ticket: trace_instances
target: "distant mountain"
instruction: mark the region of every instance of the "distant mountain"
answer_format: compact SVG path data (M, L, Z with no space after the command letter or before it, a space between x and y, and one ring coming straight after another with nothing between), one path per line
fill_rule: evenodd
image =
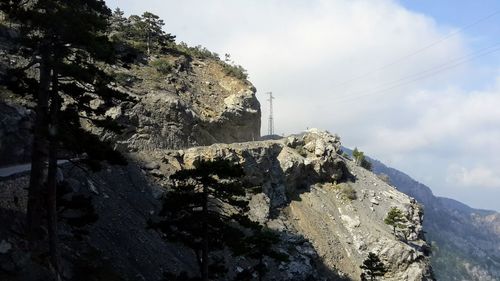
M432 243L433 254L431 261L437 280L444 281L459 280L476 281L500 281L500 214L494 211L475 209L453 199L438 197L434 195L429 187L416 181L406 174L393 168L388 167L379 161L369 158L374 172L378 174L384 173L389 177L391 184L404 193L414 198L424 206L424 228L428 241ZM343 151L350 152L347 148Z

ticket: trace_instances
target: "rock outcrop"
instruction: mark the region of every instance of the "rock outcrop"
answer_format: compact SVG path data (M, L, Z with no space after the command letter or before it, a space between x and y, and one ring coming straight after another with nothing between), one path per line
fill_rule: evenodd
M87 123L85 116L81 120L85 128L113 144L129 158L128 166L105 166L100 172L89 172L76 161L62 164L58 200L62 280L165 280L165 274L187 272L192 276L197 275L198 267L195 253L184 245L169 241L156 230L148 228L148 222L161 211L161 199L172 187L171 175L177 171L191 168L199 160L228 160L243 167L246 182L262 191L245 195L250 207L248 217L277 233L280 239L274 246L289 257L288 261L263 260L270 270L264 280L360 280L360 266L370 253L375 253L385 265L387 272L382 279L416 281L433 280L426 243L423 239L421 208L415 201L341 155L339 137L323 131L313 129L303 134L281 139L254 141L260 139L260 106L255 96L255 88L246 80L227 70L228 65L213 57L195 58L175 52L127 64L110 66L104 70L116 78L110 86L133 97L133 101L119 102L109 109L98 99L92 100L89 107L106 110L106 116L125 127L121 133L102 130ZM44 256L30 257L21 234L26 209L28 177L26 173L0 179L0 221L9 227L0 228L0 280L50 280L50 271L43 264ZM0 165L27 162L29 156L31 115L3 86L0 90ZM222 280L230 280L256 263L249 256L234 257L227 249L221 251L228 273ZM383 222L390 207L398 207L409 221L404 238ZM4 73L9 60L0 60L0 75Z
M124 101L110 108L97 98L89 103L92 109L106 109L105 116L123 126L124 130L120 134L95 127L85 117L81 120L85 128L107 140L116 144L116 148L124 152L160 149L178 149L216 143L231 143L256 140L260 139L260 120L261 116L260 105L255 95L256 89L248 80L230 73L227 68L231 66L213 57L199 58L189 58L174 52L151 58L146 61L136 61L130 64L108 66L105 71L116 79L110 86L132 97L131 101ZM28 162L30 151L30 130L33 114L26 107L28 97L17 97L7 89L8 79L5 69L22 66L26 63L14 55L6 55L13 46L4 43L10 40L0 31L0 53L3 54L0 58L0 165L5 165ZM168 72L159 71L155 66L156 60L171 67Z
M88 127L103 136L103 138L117 143L117 147L125 151L132 151L162 149L177 149L216 143L229 143L256 140L260 138L260 105L255 96L255 88L246 80L229 75L224 70L223 64L219 61L211 59L189 61L182 56L165 55L155 60L169 61L174 66L171 73L165 74L159 73L154 67L147 65L133 65L130 69L116 67L110 71L128 77L134 81L127 84L115 83L117 89L136 98L136 102L126 102L109 109L105 115L125 126L123 134L118 135L108 132L100 132L96 128ZM96 99L95 106L100 106L100 102Z
M489 281L500 280L500 213L493 211L481 210L472 208L452 199L435 196L429 187L414 180L407 175L395 169L388 167L376 160L370 159L373 164L373 168L376 173L383 173L387 175L393 185L406 194L415 198L424 205L425 215L424 228L427 233L427 237L433 246L433 255L431 261L437 280L449 281L456 280Z
M262 187L262 192L250 196L250 218L280 233L283 241L280 247L293 258L289 263L278 264L272 272L273 280L304 280L309 277L318 280L331 280L337 278L359 279L361 272L359 267L370 252L376 253L387 266L388 271L382 280L433 280L429 262L428 251L429 247L423 239L421 207L412 199L381 180L374 174L358 166L353 162L339 155L340 143L339 138L326 132L313 129L302 135L292 136L281 140L228 144L216 144L205 147L196 147L180 151L161 151L140 153L136 155L139 162L144 161L144 167L149 163L158 163L155 179L158 186L169 187L168 175L178 170L191 168L196 161L224 159L241 164L245 172L245 179L253 185ZM406 240L393 234L391 228L382 221L391 207L397 207L403 211L408 219L411 231ZM236 262L231 268L244 268L245 262ZM353 189L354 197L346 195L345 189Z
M264 259L270 270L263 280L360 280L360 266L371 251L377 254L388 270L382 280L433 280L426 251L427 245L423 238L421 207L411 198L401 193L375 176L339 154L340 142L338 137L319 130L311 130L304 134L276 140L214 145L180 150L163 150L141 151L129 155L130 163L127 167L108 166L102 171L90 176L67 162L63 167L65 183L70 192L64 198L90 197L98 219L85 228L86 246L70 237L77 231L63 223L63 254L66 258L64 273L69 279L79 269L70 261L80 256L86 256L89 248L97 251L108 271L118 273L124 280L160 280L164 273L185 271L197 274L196 258L193 252L181 244L166 242L157 231L147 229L147 221L160 211L159 199L171 186L170 175L179 170L191 168L196 161L224 159L241 164L245 173L245 180L263 191L256 193L249 193L246 197L250 205L249 217L279 234L280 240L276 247L291 258L286 262ZM25 206L26 191L20 188L28 182L22 176L0 182L1 198L6 198L2 204L12 210ZM406 240L394 235L390 226L383 223L384 218L391 207L398 207L405 213L412 230ZM226 252L226 265L229 270L226 281L253 264L248 257L234 257ZM10 196L20 197L20 207L12 204ZM73 217L75 211L61 217Z

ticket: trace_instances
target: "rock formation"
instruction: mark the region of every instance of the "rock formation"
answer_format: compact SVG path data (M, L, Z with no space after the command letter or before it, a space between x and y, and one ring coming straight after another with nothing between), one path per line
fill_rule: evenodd
M275 280L304 280L309 277L325 280L329 278L347 278L358 281L361 272L359 267L370 251L376 253L387 266L388 270L384 280L432 280L427 253L428 246L423 239L422 220L422 211L415 200L399 192L368 171L339 155L340 142L338 137L325 132L313 129L303 135L293 136L280 140L241 143L237 144L216 144L205 147L196 147L180 151L160 151L137 153L136 158L154 179L157 186L168 189L169 183L168 175L180 169L191 168L196 161L223 159L242 164L247 179L253 186L262 186L262 192L250 197L250 218L280 233L283 239L282 251L287 251L292 258L291 262L279 264L273 274ZM390 207L397 207L404 211L410 222L412 232L406 241L394 236L390 228L383 221ZM346 186L352 188L356 195L350 200L343 191ZM233 264L232 268L244 268L245 262ZM297 236L303 241L297 244ZM290 251L290 244L294 246Z
M449 281L454 280L489 281L500 280L500 216L499 212L475 209L452 199L434 196L430 188L414 180L407 175L395 169L388 167L376 160L370 159L373 164L374 172L387 174L391 182L400 191L417 199L424 207L425 216L424 225L428 240L432 243L434 252L431 260L437 280Z
M388 271L383 280L433 280L426 250L427 245L423 239L421 208L413 199L401 193L351 161L339 155L340 142L338 137L319 130L312 130L307 133L279 140L214 145L183 150L166 150L142 151L130 154L131 164L124 168L109 166L103 171L90 176L67 164L63 168L66 182L71 191L66 197L70 198L80 195L91 196L98 220L87 228L89 248L98 250L113 272L119 272L124 279L135 280L140 276L142 280L158 280L164 272L198 272L194 255L181 244L165 242L157 232L146 229L146 223L159 209L159 199L168 189L170 184L169 175L178 170L192 167L193 163L202 159L226 159L243 165L246 179L253 185L262 187L262 192L248 196L251 208L248 216L280 234L279 248L290 256L290 261L275 264L266 280L358 280L361 272L359 267L370 252L376 253L387 267ZM412 232L406 241L393 235L391 227L384 224L383 219L391 207L397 207L404 211L412 227ZM14 192L12 188L27 183L22 177L0 182L3 190L9 190L9 194L24 198L22 188ZM227 261L230 275L248 267L249 261L244 257L233 258L228 254ZM83 253L75 247L70 234L63 242L71 254L69 260ZM348 196L344 190L348 187L354 189L355 196ZM73 276L75 268L70 266L66 271L68 277ZM63 230L69 234L75 230L66 225ZM79 215L70 212L69 217Z
M252 220L275 231L280 239L276 247L290 257L288 262L265 259L270 271L264 280L360 280L361 265L371 251L378 256L388 270L383 280L433 280L426 243L423 238L421 207L415 201L341 155L339 137L316 129L282 139L262 141L253 141L260 139L260 106L255 96L255 89L248 81L230 74L223 63L212 57L202 59L169 52L130 64L114 65L104 70L116 78L111 86L135 99L107 108L106 116L124 126L124 131L118 134L93 127L82 118L85 128L113 144L129 158L128 166L105 166L100 172L89 172L76 161L62 164L59 191L59 229L61 256L61 277L66 280L163 280L164 274L185 271L192 276L198 273L195 254L183 244L166 241L159 232L148 228L148 223L160 210L160 200L172 187L170 175L179 170L191 168L196 161L225 159L243 166L246 181L262 191L245 195L251 207L247 214ZM50 272L35 258L31 259L21 234L27 196L28 174L22 174L0 179L0 221L9 227L0 228L0 280L49 280ZM31 114L21 99L15 99L6 87L0 86L0 148L1 166L27 161L29 157ZM250 267L252 260L246 256L235 257L225 250L217 254L224 257L228 271L226 280ZM393 233L392 228L383 222L390 207L400 208L408 220L404 236ZM0 63L0 78L8 79L3 71L12 60L1 58ZM104 107L102 100L94 99L89 105L95 108ZM155 67L155 61L170 69L167 74Z
M215 143L229 143L256 140L260 138L260 105L255 96L255 88L247 81L226 74L220 62L212 59L188 61L184 56L167 55L157 59L173 61L174 69L171 73L165 75L157 72L153 67L145 65L135 66L129 69L116 67L113 71L123 76L132 77L133 81L128 85L115 84L117 89L136 98L137 102L129 102L123 103L116 107L108 109L106 115L126 127L123 134L117 135L106 132L100 132L104 139L111 140L117 143L117 147L125 151L133 151L174 148L179 149L199 145L207 145ZM95 105L100 107L100 102L96 99Z

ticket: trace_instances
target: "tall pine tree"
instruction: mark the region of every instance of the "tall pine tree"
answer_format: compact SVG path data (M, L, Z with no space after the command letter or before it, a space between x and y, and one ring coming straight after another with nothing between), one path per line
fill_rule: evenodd
M102 117L105 106L95 109L89 104L94 98L102 99L107 106L112 105L119 99L129 98L109 88L110 78L96 65L97 61L112 62L112 47L107 38L108 20L111 13L102 0L8 0L0 2L0 9L6 16L7 20L15 24L19 30L18 44L22 46L20 54L28 61L24 67L11 70L8 75L18 79L11 79L10 89L15 92L30 95L35 102L36 117L34 126L32 158L28 200L27 221L27 236L34 249L38 244L43 211L47 211L51 263L54 269L58 270L56 199L56 185L57 157L61 147L79 152L86 152L91 156L98 156L97 159L108 159L115 163L125 163L119 153L104 148L102 154L96 150L97 137L91 135L81 128L80 118L85 118L98 125L108 125L112 122ZM47 194L45 209L42 196Z
M236 243L234 237L244 237L243 232L236 226L242 217L238 215L248 210L248 202L241 197L245 195L245 190L240 182L243 175L243 169L238 165L234 165L227 161L201 161L195 165L195 169L181 170L171 177L176 183L172 190L165 198L159 221L152 223L153 227L164 233L171 240L181 242L194 250L200 269L201 280L209 280L225 270L209 271L210 266L216 267L215 263L209 263L215 259L210 253L214 251Z

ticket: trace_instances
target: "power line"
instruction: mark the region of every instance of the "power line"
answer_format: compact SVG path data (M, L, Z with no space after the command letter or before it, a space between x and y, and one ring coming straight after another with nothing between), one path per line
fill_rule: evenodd
M482 56L482 53L491 49L495 49L496 47L500 45L500 42L490 46L480 49L476 51L460 57L452 59L445 63L431 67L431 68L408 75L393 81L390 81L386 83L380 84L367 90L358 91L353 93L352 92L348 94L339 97L347 97L351 96L360 92L372 91L371 89L376 88L385 87L392 85L392 84L401 82L407 80L411 79L414 77L418 77L425 74L430 72L434 73L442 69L448 69L448 66L457 64L458 63L462 63L472 60L470 59L478 56ZM488 54L490 52L485 52Z
M444 71L458 66L462 64L492 53L500 51L500 43L489 47L484 49L491 49L488 51L477 52L456 60L452 63L447 63L434 68L405 77L390 83L385 87L377 90L371 91L361 91L348 95L342 97L335 102L344 102L351 101L367 96L385 92L392 89L419 81ZM496 48L492 48L496 46Z
M441 43L447 40L463 31L468 29L496 15L500 13L500 10L498 10L485 16L477 20L470 24L464 26L450 33L445 36L438 39L425 46L414 51L408 54L398 58L393 61L373 70L367 72L361 75L357 76L345 81L332 86L337 87L342 86L359 79L364 78L376 72L383 70L399 63L400 62L417 55L432 47Z

